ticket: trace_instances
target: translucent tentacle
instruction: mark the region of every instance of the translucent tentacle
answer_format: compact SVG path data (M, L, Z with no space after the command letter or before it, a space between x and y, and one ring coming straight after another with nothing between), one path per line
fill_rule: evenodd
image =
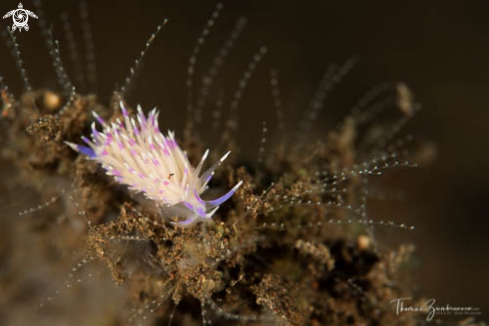
M213 207L221 205L222 203L226 201L236 192L238 188L242 185L243 181L240 181L238 184L227 193L224 195L214 200L208 201L206 201L207 206L209 207Z

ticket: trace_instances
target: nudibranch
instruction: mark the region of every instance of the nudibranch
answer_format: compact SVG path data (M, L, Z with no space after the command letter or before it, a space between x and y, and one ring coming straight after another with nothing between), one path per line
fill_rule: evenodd
M96 120L103 128L102 132L97 129L94 121L92 125L91 140L82 135L82 139L87 146L66 142L74 150L85 155L101 164L107 174L113 176L117 182L129 186L130 190L143 193L146 197L155 201L163 206L164 210L172 216L183 218L177 224L185 226L198 221L209 221L220 205L231 197L241 185L242 181L238 183L228 192L221 197L213 200L203 200L200 195L208 188L208 184L216 170L231 152L228 152L216 163L203 173L201 171L210 150L206 150L196 168L191 165L185 152L180 148L175 139L175 134L169 130L167 137L161 133L158 123L159 111L154 108L146 118L139 104L137 110L137 122L134 117L130 117L124 104L120 101L120 105L124 122L119 119L109 124L94 112L93 113Z

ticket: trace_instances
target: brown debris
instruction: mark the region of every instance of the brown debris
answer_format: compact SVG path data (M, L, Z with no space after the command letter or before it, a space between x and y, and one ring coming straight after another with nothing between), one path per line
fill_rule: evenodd
M341 171L362 171L373 167L354 168L361 162L356 151L357 127L353 119L347 119L343 127L326 135L327 141L309 147L294 143L289 147L279 146L263 166L242 166L230 161L212 180L225 188L241 179L244 183L234 196L220 208L210 223L181 228L168 223L175 217L161 216L158 206L153 202L148 203L103 174L97 163L75 153L65 146L64 141L77 141L82 134L86 135L91 111L95 110L110 121L121 114L98 103L95 96L75 95L69 104L61 104L59 95L50 91L38 91L18 103L4 101L4 105L20 105L7 131L11 141L4 145L2 156L23 172L27 165L32 172L17 175L13 178L36 189L56 193L60 184L68 188L59 205L52 206L62 217L60 224L78 231L57 234L57 242L65 243L101 263L109 272L114 283L124 287L126 301L134 308L136 319L144 315L167 318L176 304L174 324L200 324L203 312L218 325L232 325L246 321L261 324L273 323L287 325L341 325L348 324L411 325L412 319L398 319L389 303L389 299L408 293L408 282L401 283L402 266L407 265L413 248L404 246L398 251L387 250L381 254L370 245L372 239L366 236L351 237L348 226L341 228L331 224L330 220L343 221L356 212L354 206L361 202L361 177L340 177ZM189 145L191 159L200 157L203 146L198 140L186 134L185 143ZM126 309L111 311L107 318L112 321L131 319ZM58 227L50 224L49 214L39 211L39 219L45 219L44 230ZM36 110L32 106L32 95L41 104ZM115 109L120 98L115 95L110 106ZM45 249L40 257L46 257L50 251ZM385 286L393 282L399 282L396 287ZM98 291L87 286L87 291Z

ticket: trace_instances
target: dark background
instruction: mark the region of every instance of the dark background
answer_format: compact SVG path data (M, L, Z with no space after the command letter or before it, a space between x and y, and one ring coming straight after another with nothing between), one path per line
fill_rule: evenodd
M267 120L273 133L275 119L268 83L268 69L278 68L289 128L293 128L295 119L300 116L328 64L334 62L342 63L353 55L359 56L359 63L332 95L320 117L318 128L324 131L333 126L347 113L360 95L377 82L402 80L410 86L423 106L423 110L409 126L418 140L433 142L438 148L437 162L427 167L399 175L397 186L406 191L406 201L400 204L386 204L387 218L416 226L416 231L401 235L404 241L415 242L420 265L415 271L419 294L437 299L437 303L464 306L479 306L487 317L489 309L487 276L489 272L488 246L489 226L487 212L489 189L488 149L489 129L487 125L489 114L489 3L481 1L284 1L228 1L198 60L197 72L203 72L239 16L247 16L249 21L242 38L228 59L219 81L226 93L231 93L249 60L260 46L265 45L270 49L245 93L241 107L241 124L238 142L251 153L257 153L262 120ZM145 42L165 16L170 19L148 53L135 87L128 99L131 104L141 103L147 109L156 105L162 109L161 126L181 132L185 117L185 79L189 55L215 3L210 1L89 1L90 20L94 34L98 75L98 93L102 102L106 103L115 86L120 85ZM17 33L26 67L34 87L51 87L59 90L36 20L30 17L30 32ZM68 58L59 16L64 11L69 13L81 49L81 39L77 1L45 1L44 8L55 35L61 41L61 50L69 73L73 71ZM7 47L0 47L0 69L11 89L19 95L21 83ZM17 7L18 2L9 0L0 2L0 12L5 13ZM204 135L209 130L210 120L205 120L201 130ZM392 229L384 232L398 238L402 232ZM26 0L23 7L35 12L32 2ZM11 19L1 22L11 26Z

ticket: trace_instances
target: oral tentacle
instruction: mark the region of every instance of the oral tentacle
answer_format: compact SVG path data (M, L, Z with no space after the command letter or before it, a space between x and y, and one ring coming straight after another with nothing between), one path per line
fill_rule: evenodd
M229 192L222 196L214 200L208 201L206 201L206 204L209 208L221 205L223 203L228 200L231 196L235 195L234 194L241 185L242 185L243 181L241 181L233 187Z

